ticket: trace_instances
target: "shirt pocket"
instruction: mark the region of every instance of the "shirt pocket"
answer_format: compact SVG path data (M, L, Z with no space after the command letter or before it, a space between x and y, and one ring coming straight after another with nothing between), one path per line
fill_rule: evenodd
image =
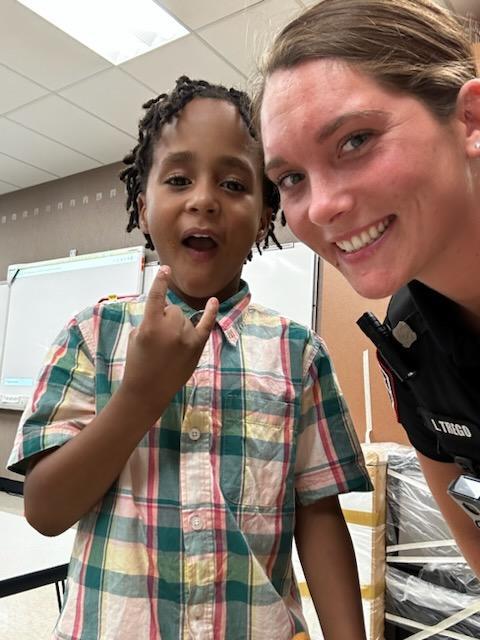
M258 510L280 510L293 505L294 491L293 463L294 405L280 400L265 400L251 409L247 405L241 412L235 408L234 401L225 404L223 411L223 419L221 441L221 472L220 481L222 493L228 502Z

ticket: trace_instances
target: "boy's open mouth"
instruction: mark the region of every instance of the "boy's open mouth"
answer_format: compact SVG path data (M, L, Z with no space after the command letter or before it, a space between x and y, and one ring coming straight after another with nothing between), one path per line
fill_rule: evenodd
M200 251L200 252L213 250L219 245L211 236L202 234L193 234L187 236L182 240L182 244L187 247L196 251Z

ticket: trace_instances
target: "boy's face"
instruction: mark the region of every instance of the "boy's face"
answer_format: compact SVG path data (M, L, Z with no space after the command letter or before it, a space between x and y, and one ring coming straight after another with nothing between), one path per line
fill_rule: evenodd
M202 309L209 297L214 296L223 301L237 292L244 261L254 243L263 237L270 215L263 203L263 181L259 155L237 109L231 104L219 99L196 98L189 102L172 122L165 125L155 146L152 166L148 178L145 193L139 196L140 224L142 232L150 234L161 263L171 266L171 289L193 308Z

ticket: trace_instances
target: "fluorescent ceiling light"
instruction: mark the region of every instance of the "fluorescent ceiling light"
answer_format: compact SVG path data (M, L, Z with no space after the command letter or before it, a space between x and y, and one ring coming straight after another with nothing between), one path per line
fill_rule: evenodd
M152 0L17 0L22 4L103 57L116 65L159 47L188 33L188 31Z

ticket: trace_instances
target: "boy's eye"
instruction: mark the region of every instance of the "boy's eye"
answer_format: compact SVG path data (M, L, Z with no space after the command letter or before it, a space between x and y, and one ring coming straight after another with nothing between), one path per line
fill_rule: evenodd
M223 181L222 185L228 190L238 192L242 192L246 190L245 187L240 181L232 179L227 180Z
M299 173L291 173L281 176L278 180L277 178L276 184L279 190L283 190L291 188L301 182L304 178L303 174Z
M171 176L165 180L165 184L168 184L172 186L185 186L189 184L190 184L190 180L186 177L182 175L173 175L175 176Z
M354 134L347 138L347 139L341 146L341 151L348 152L354 151L363 145L367 140L371 138L372 134L369 132L363 132Z

